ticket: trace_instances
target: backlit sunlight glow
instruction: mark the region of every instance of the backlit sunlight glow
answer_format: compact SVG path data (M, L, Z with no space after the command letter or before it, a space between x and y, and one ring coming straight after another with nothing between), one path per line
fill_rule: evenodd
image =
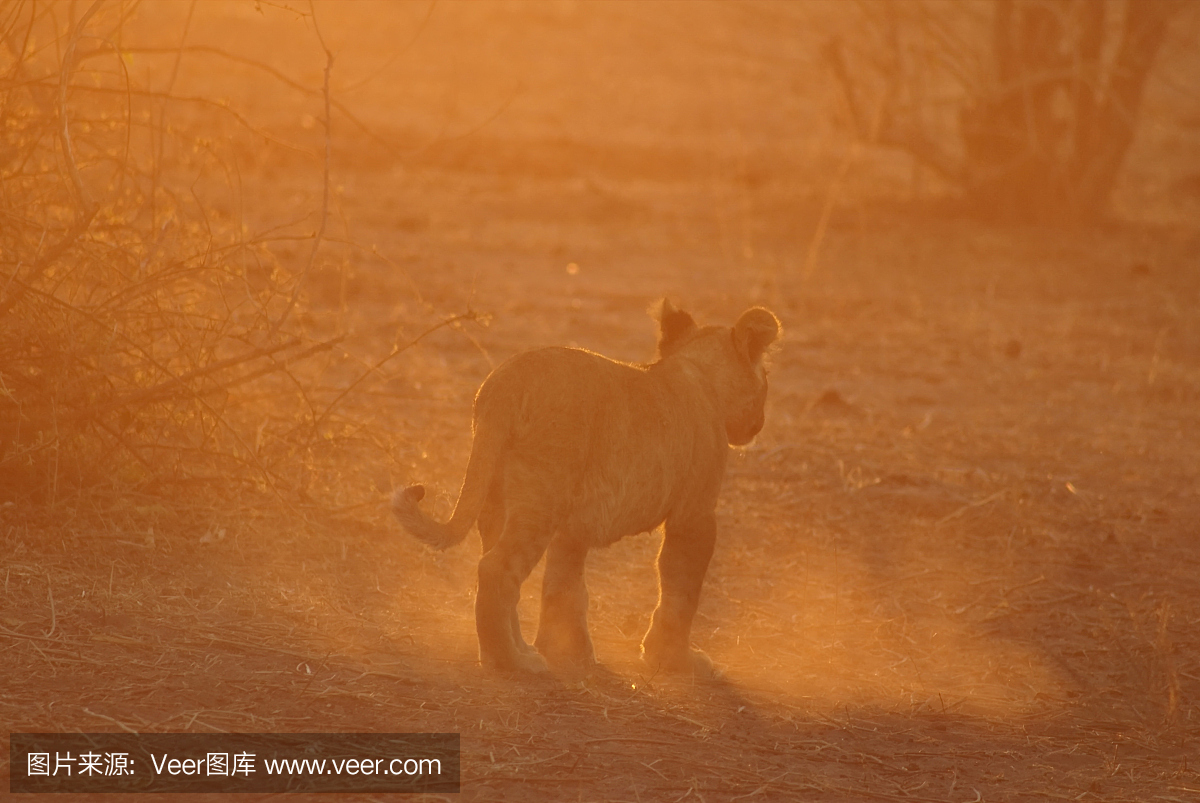
M1200 395L1200 83L1200 13L1188 3L1072 0L637 2L546 0L451 2L2 1L0 7L0 644L6 663L0 714L13 732L461 732L464 799L698 800L891 799L1195 799L1200 777L1187 758L1200 730L1195 526ZM476 629L481 537L435 552L408 535L393 490L423 485L422 514L444 523L455 509L471 449L474 394L498 366L529 349L565 345L640 366L668 353L666 300L723 329L724 373L755 383L757 437L730 450L716 510L717 538L690 637L720 671L719 680L649 669L663 527L587 553L587 619L598 665L539 679L484 671ZM538 631L544 559L520 588L520 630L531 645ZM726 447L704 433L687 441L689 482ZM734 322L754 307L781 339L755 348ZM703 433L739 431L715 412L730 394L705 387ZM513 493L502 479L476 496ZM523 400L512 420L536 418Z

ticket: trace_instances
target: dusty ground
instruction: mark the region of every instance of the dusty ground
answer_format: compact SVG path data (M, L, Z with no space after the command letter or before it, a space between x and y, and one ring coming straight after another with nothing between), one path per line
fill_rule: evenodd
M349 248L312 281L313 329L344 327L363 354L385 355L390 344L466 307L490 314L490 326L438 332L395 363L375 392L379 420L403 443L375 471L380 500L395 483L426 482L434 509L448 511L467 459L471 394L493 365L522 348L573 343L625 360L649 359L655 335L645 307L668 294L705 321L730 322L746 305L769 305L787 330L773 360L767 425L755 444L734 454L719 511L720 536L693 637L726 671L721 683L644 676L635 653L654 601L655 535L626 540L590 559L591 622L602 672L580 683L486 677L476 663L472 604L477 541L437 556L402 537L379 506L348 523L309 522L289 531L248 518L217 542L200 532L126 532L11 518L3 524L0 720L8 731L454 731L463 734L462 800L1200 800L1200 561L1197 450L1200 445L1200 233L1176 222L1116 223L1084 233L984 226L921 200L863 200L839 206L809 271L805 261L839 150L836 141L784 140L821 107L769 99L821 75L798 54L789 78L770 77L788 50L769 35L780 21L707 6L686 22L643 7L554 5L509 28L458 7L436 12L404 64L345 101L407 154L402 160L344 121L334 156L338 219L349 237L388 255L389 263ZM389 28L356 18L326 22L348 82L418 28L425 6L400 6ZM247 210L259 223L314 204L313 159L272 151L245 170L246 186L273 186L277 203ZM195 19L188 40L238 49L258 36L245 6ZM319 87L321 62L309 28L283 15L269 24L306 46L272 62ZM262 125L318 143L319 124L259 100ZM644 110L605 68L640 53ZM487 57L493 45L499 66L449 100L440 73L472 74ZM521 616L533 633L538 574L527 583ZM865 164L849 181L886 184L896 177ZM182 72L196 93L220 76ZM420 136L441 126L449 140L426 148ZM145 24L173 24L186 5ZM538 46L525 63L499 57ZM235 100L250 84L228 83Z

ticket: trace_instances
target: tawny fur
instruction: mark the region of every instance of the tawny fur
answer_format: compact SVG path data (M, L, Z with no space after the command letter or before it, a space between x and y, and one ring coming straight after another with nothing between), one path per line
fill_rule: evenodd
M660 309L659 360L647 366L626 364L580 349L548 348L519 354L492 371L475 398L473 447L459 498L449 523L434 522L417 507L425 489L418 484L394 493L391 506L406 532L439 550L461 542L477 521L483 542L476 610L481 659L488 668L541 672L551 665L584 667L596 660L586 625L587 596L583 573L587 550L666 525L659 558L659 602L642 646L645 660L655 668L711 673L711 662L689 646L690 628L716 535L714 512L730 445L748 444L762 427L767 386L763 355L780 334L776 316L762 307L747 310L733 327L698 327L690 316L664 301ZM536 650L522 639L516 613L520 585L544 553L547 557Z

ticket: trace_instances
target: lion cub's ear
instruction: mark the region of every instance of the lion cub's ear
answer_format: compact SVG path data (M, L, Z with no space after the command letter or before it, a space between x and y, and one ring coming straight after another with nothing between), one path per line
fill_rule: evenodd
M659 307L655 316L660 321L660 333L658 345L659 355L665 355L672 346L697 328L694 320L688 313L677 308L668 300L664 298Z
M780 324L774 314L762 307L755 307L744 312L734 326L732 332L735 348L752 363L757 363L767 348L780 336Z

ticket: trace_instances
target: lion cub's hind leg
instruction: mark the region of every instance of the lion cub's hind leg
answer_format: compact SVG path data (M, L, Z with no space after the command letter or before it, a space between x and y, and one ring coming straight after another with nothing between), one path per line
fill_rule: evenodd
M586 669L596 663L593 644L588 631L587 620L588 596L585 581L584 571L588 548L568 534L560 533L551 541L547 550L538 632L535 643L537 649L553 667L573 670Z
M671 517L665 522L663 543L657 560L659 575L659 601L642 645L644 662L653 671L689 672L699 678L713 678L717 673L706 653L690 647L691 626L699 602L702 585L714 547L716 534L715 514L709 512L686 517Z
M490 551L499 541L503 533L505 522L505 511L503 473L497 470L478 520L478 526L484 555ZM510 627L517 649L525 653L536 654L534 647L526 643L522 635L517 608L513 606Z
M538 673L549 672L544 659L525 643L521 635L517 608L521 586L544 552L552 534L552 528L545 514L529 509L509 510L505 518L503 533L493 547L482 556L478 569L479 582L475 609L481 661L486 669Z
M503 485L503 471L497 471L492 481L477 520L477 524L481 539L483 553L490 551L498 542L503 532L505 521L505 503Z

